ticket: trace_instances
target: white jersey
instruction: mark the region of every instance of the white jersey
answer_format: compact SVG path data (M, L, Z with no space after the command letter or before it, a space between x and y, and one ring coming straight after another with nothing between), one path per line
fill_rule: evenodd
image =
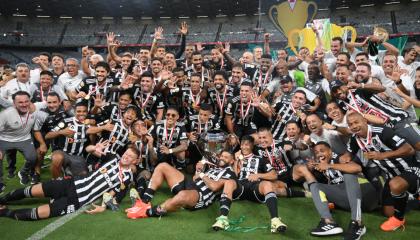
M30 94L30 83L28 80L26 83L19 81L15 78L6 83L1 89L1 97L7 100L11 103L13 103L12 96L12 95L18 91L24 91Z
M24 115L19 115L15 107L10 107L0 113L0 140L10 142L18 142L25 141L31 139L31 130L34 129L35 131L40 130L42 126L41 114L38 110L33 113L28 113Z
M59 86L63 92L72 91L74 91L76 88L80 83L85 76L86 78L86 76L83 72L79 70L77 75L73 77L67 72L63 73L58 79L57 84L57 86Z

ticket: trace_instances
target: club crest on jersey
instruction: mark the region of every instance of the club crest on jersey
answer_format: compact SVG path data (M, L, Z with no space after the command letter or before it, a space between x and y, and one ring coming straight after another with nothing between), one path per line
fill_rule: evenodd
M64 122L60 122L58 125L59 128L61 129L65 127L65 123Z
M373 138L372 141L373 146L377 149L381 148L380 147L380 144L377 139Z

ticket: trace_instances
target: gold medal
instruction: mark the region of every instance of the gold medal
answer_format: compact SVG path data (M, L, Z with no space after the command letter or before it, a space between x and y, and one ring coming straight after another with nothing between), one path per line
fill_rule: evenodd
M102 168L98 171L102 172L100 173L103 174L107 173L107 169L106 168Z
M85 100L89 100L90 99L90 95L89 94L85 96Z
M122 190L124 190L126 187L124 183L121 183L120 188Z
M84 122L85 125L89 125L90 124L90 120L89 119L85 119Z
M66 126L65 125L64 122L60 122L58 125L59 128L62 129Z
M141 110L141 114L144 115L145 113L145 111L143 107Z

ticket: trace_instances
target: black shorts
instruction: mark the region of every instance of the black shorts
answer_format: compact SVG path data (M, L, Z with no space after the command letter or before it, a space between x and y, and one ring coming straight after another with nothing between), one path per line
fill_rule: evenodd
M75 186L73 180L69 179L65 179L63 180L52 180L42 183L42 188L45 196L51 199L49 204L50 210L50 217L55 217L65 215L76 211L80 206L77 195Z
M288 184L286 185L290 185L294 183L295 183L293 179L292 172L292 170L289 170L279 175L277 175L277 180L278 180L282 182Z
M420 168L418 167L411 167L410 170L402 172L399 176L401 177L408 182L409 186L407 190L408 192L412 194L416 194L420 192Z
M179 193L180 191L185 190L199 190L192 179L184 175L184 180L180 182L171 189L172 194L175 195Z
M403 178L404 180L408 182L409 186L407 190L408 192L412 194L416 194L420 192L420 168L416 167L412 167L409 171L405 171L400 174L399 177ZM391 180L387 180L387 181L384 186L384 188L382 194L382 205L387 206L393 206L394 204L394 200L392 196L390 191L389 182Z
M251 135L257 132L257 130L255 126L246 126L236 125L235 128L235 133L239 138L240 139L245 136L250 135Z
M247 200L262 203L266 202L265 201L265 196L261 194L260 195L259 188L260 181L252 182L245 180L247 179L243 180L237 181L237 187L235 191L233 193L233 199Z

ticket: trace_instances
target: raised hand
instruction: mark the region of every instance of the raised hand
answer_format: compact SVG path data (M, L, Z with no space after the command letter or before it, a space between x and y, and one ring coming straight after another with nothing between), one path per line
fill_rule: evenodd
M89 55L89 51L88 46L84 46L83 48L82 46L82 56L86 57L87 56Z
M112 32L110 32L106 34L107 42L108 45L110 45L114 43L115 39L115 34Z
M229 42L225 42L224 52L225 50L225 52L229 52L230 50L230 43Z
M99 155L103 155L105 154L104 150L109 146L109 140L105 140L101 139L100 140L95 146L95 152Z
M196 50L200 52L204 50L204 47L203 47L201 42L197 42L199 43L196 43Z
M101 94L97 94L96 96L92 96L94 100L94 106L98 108L102 108L105 104L104 96Z
M270 33L264 33L264 39L266 42L270 41Z
M181 23L181 27L179 28L179 32L183 35L187 35L188 33L188 26L186 22L185 21Z
M157 40L162 40L163 38L163 29L160 25L158 28L155 28L154 39Z
M402 75L406 72L402 69L397 65L398 66L394 67L393 72L391 74L387 74L386 77L394 81L395 82L399 82L401 78L401 74Z

